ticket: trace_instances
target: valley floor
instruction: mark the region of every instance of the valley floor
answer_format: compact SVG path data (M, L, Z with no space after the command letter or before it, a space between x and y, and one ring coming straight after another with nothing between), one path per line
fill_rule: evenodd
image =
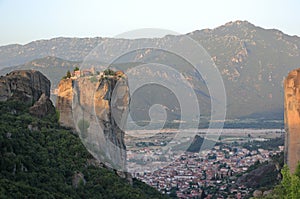
M249 197L254 190L253 187L248 187L244 185L235 183L239 176L254 169L259 165L272 161L272 157L283 152L283 131L279 129L261 129L257 130L251 129L224 129L217 142L209 149L200 150L200 152L189 152L183 149L182 145L187 139L182 139L182 143L177 143L178 150L167 150L169 144L176 133L176 131L169 130L163 134L149 135L154 132L148 131L144 131L142 136L132 136L127 140L128 150L128 170L137 178L154 187L163 193L181 198L191 198L207 196L222 198L232 197L237 198ZM198 136L205 136L205 134L197 131Z

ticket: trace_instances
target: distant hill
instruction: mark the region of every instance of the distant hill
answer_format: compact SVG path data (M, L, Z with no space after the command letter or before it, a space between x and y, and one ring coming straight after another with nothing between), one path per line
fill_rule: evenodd
M202 146L203 143L205 139L202 137L198 135L196 135L187 150L189 152L199 153L201 148L201 150L205 150L210 149L210 147L215 145L216 143L214 141L206 139L208 140L205 141L205 145Z
M48 56L46 57L34 60L31 61L21 65L8 67L4 68L0 71L0 75L4 75L3 76L12 71L21 69L24 70L28 70L32 69L33 70L37 70L41 72L52 81L51 82L52 89L57 87L58 84L62 77L63 76L65 75L68 70L72 71L75 67L80 67L80 62L70 61L64 60L60 58Z
M32 60L41 58L49 56L58 57L68 60L77 61L81 61L103 38L65 38L59 37L61 38L56 38L49 40L40 40L31 42L25 45L20 45L16 44L4 46L0 47L0 66L1 68L9 66L20 65L28 62Z
M95 55L95 59L105 62L116 56L120 49L126 50L133 46L152 43L163 43L169 40L179 41L182 37L189 36L203 46L207 51L215 62L223 78L227 95L227 118L251 117L260 118L283 119L283 91L282 82L288 71L299 67L300 63L300 38L296 36L290 36L285 34L278 30L272 29L265 29L256 26L246 21L234 21L213 29L197 30L186 35L168 36L161 38L131 40L111 38L56 38L48 40L44 40L34 41L25 45L10 45L0 47L0 68L16 65L22 65L34 59L39 59L48 56L53 56L68 60L79 62L83 60L93 48L102 42L107 42L105 49L101 49L102 55ZM208 91L203 82L203 78L194 73L186 72L187 65L171 56L166 58L157 52L149 51L146 53L141 51L123 58L124 62L133 60L139 63L146 61L149 62L160 58L166 64L171 63L177 66L181 73L185 73L185 77L193 79L191 82L199 98L203 113L208 114L210 107L210 101ZM51 79L46 72L43 72Z

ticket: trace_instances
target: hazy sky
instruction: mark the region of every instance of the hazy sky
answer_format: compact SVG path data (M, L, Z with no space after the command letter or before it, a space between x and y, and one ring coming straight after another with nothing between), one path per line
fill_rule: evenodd
M206 28L214 28L230 21L241 20L246 20L256 25L266 28L274 28L279 29L288 34L300 36L300 0L249 0L245 1L239 0L187 0L183 1L171 0L151 0L147 1L137 0L110 0L106 1L96 0L48 0L0 0L0 22L1 32L0 45L12 44L15 43L24 44L37 39L46 39L63 36L66 37L93 37L97 36L108 37L112 37L123 32L141 28L158 28L167 29L181 33L185 33Z

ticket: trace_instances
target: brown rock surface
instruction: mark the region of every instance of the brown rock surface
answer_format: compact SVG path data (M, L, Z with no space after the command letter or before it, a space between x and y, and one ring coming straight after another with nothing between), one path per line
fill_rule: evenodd
M0 78L0 101L17 100L25 103L32 104L37 101L43 93L48 97L50 97L50 82L41 72L33 70L18 70L10 73Z
M122 168L126 168L126 148L124 140L124 133L123 129L126 123L127 117L127 113L129 102L129 92L127 83L126 79L120 78L109 78L107 79L102 79L97 87L94 97L95 105L95 111L97 119L99 122L100 126L103 130L106 142L106 146L104 149L107 156L111 159L113 164L120 166ZM116 150L119 153L111 153Z
M263 192L259 190L255 190L253 193L253 197L261 197L263 194Z
M56 101L56 108L59 112L60 116L59 119L59 123L63 126L76 129L75 128L73 120L72 108L73 92L73 85L72 87L73 80L71 79L65 79L61 80L58 86L58 93Z
M39 99L39 100L35 102L33 106L29 109L30 114L39 117L44 117L50 114L55 114L55 107L53 105L51 100L43 93Z
M244 186L253 188L265 186L268 184L268 179L270 184L272 182L275 180L274 177L272 177L275 173L275 178L276 178L278 171L275 164L271 162L265 165L263 165L243 175L237 179L236 183L240 185L246 185Z
M285 161L288 165L292 174L295 170L297 165L300 160L300 69L297 69L290 72L286 78L284 84L284 110L285 128L286 132L285 145Z
M129 92L126 79L118 76L111 76L103 77L97 76L97 81L95 81L95 77L86 76L75 79L69 79L61 80L58 87L58 95L56 103L56 107L60 113L60 121L61 125L75 129L76 129L84 144L93 156L109 167L122 170L125 169L126 163L126 148L124 138L124 132L122 129L126 121L127 115L127 109L129 101Z
M50 98L50 86L51 86L50 82L41 72L33 70L18 70L10 73L5 76L0 78L0 101L15 100L25 103L29 105L33 105L29 110L29 114L39 117L43 117L49 114L55 114L55 109Z

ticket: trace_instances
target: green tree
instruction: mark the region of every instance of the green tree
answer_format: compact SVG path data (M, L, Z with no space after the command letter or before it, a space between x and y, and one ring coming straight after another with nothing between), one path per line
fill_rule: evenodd
M291 174L289 169L287 165L284 165L281 171L282 176L282 180L280 184L275 188L274 193L271 197L273 198L288 199L299 199L300 197L300 178L295 174Z
M74 71L79 71L80 70L79 67L75 67L73 71L76 72Z
M71 73L68 69L66 76L68 78L70 78L71 77Z
M281 171L281 173L283 177L282 181L281 182L282 191L283 197L285 194L288 198L290 196L291 192L291 176L290 171L287 165L284 165L284 166Z
M300 197L300 180L298 176L294 175L292 175L291 178L291 198L294 199L299 199Z
M295 171L295 175L300 178L300 163L299 161L297 167Z
M106 69L104 72L105 75L113 75L111 76L115 75L115 72L114 71L110 69Z

